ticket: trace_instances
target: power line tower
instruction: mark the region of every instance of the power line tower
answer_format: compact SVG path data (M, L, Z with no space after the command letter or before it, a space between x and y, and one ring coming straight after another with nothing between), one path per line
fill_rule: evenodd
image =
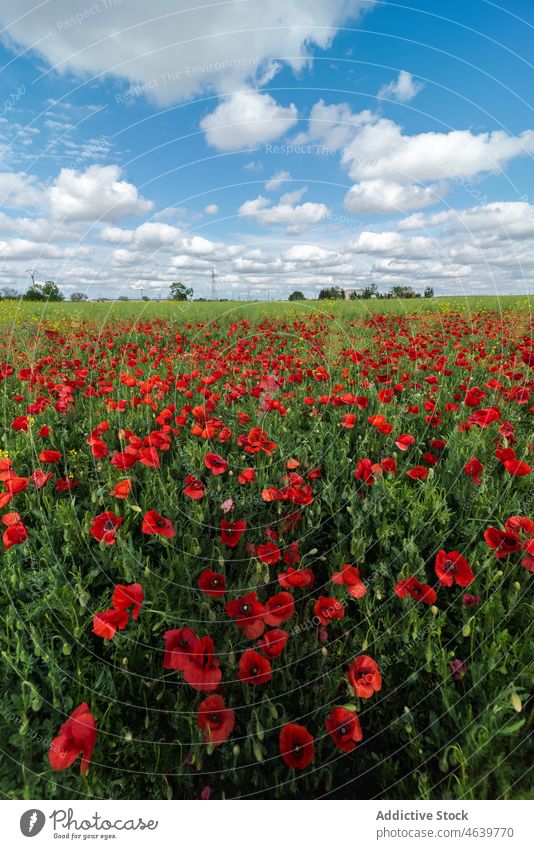
M211 272L211 300L214 301L216 300L216 281L215 270L213 266L212 265Z
M29 276L31 281L31 287L34 288L35 286L35 278L37 274L38 273L36 269L27 269L26 272Z

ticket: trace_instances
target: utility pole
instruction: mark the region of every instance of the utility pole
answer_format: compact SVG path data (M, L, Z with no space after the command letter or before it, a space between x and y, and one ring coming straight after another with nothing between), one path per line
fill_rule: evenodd
M35 278L37 274L37 270L33 269L27 269L26 272L29 276L31 280L31 287L34 288L35 284Z
M212 265L211 272L211 300L214 301L216 300L216 283L215 270L213 266Z

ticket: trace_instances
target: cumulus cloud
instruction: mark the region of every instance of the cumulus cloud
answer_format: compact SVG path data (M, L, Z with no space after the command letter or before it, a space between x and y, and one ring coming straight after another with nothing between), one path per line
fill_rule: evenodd
M285 63L298 72L309 62L313 46L325 49L330 45L340 25L372 6L372 0L297 0L281 4L279 0L249 0L243 3L195 4L187 0L158 0L157 12L143 0L128 0L127 4L101 4L97 14L85 13L68 0L54 0L53 4L35 4L34 0L3 0L0 9L0 19L13 43L36 49L59 72L75 72L81 74L112 74L127 81L132 88L162 104L184 100L208 89L223 93L250 84L259 84L271 79ZM276 57L291 57L286 60L271 61Z
M345 197L344 206L349 211L369 214L374 213L394 213L407 212L434 204L445 196L447 189L447 185L442 183L429 186L406 185L381 179L374 179L359 183L352 187Z
M349 241L346 246L346 250L356 253L375 255L382 255L414 259L433 258L437 251L437 244L435 239L420 236L406 237L395 231L384 231L380 232L370 231L364 231L358 234L357 238Z
M397 230L405 230L428 229L442 226L447 233L452 233L466 232L473 235L478 239L506 241L511 240L525 240L534 238L534 206L525 201L515 202L495 202L462 210L449 210L433 215L416 215L410 216L399 223Z
M264 184L267 191L277 191L283 186L285 182L291 181L292 179L290 172L284 170L280 170Z
M332 150L338 150L343 148L352 140L357 129L370 123L376 122L377 116L370 110L353 113L349 105L345 103L327 105L322 99L313 105L309 116L307 130L297 135L295 139L295 144L316 143Z
M44 196L42 188L35 177L26 174L22 172L0 172L0 203L3 207L12 208L34 207L42 203Z
M205 133L207 142L213 147L225 151L245 149L260 143L264 144L273 141L287 132L296 122L299 117L294 103L287 107L283 107L267 94L261 94L256 91L237 91L223 99L213 112L199 122Z
M378 97L382 98L391 99L401 102L408 102L415 98L417 94L421 91L424 86L423 84L414 80L412 74L406 71L402 70L399 74L397 79L383 86L378 93Z
M329 210L326 204L310 202L294 205L295 192L281 198L278 204L272 205L270 200L262 196L245 202L239 208L238 213L240 217L254 219L266 226L286 226L286 233L298 233L302 232L311 225L325 220L329 214ZM302 189L296 194L301 195Z
M514 158L534 152L534 130L527 130L514 137L502 130L476 134L468 130L456 130L446 133L430 132L406 135L398 124L388 119L381 118L374 122L357 130L352 141L345 147L342 156L342 163L347 166L350 176L357 180L386 179L403 183L412 183L460 178L470 178L482 173L498 173Z
M213 204L208 204L204 209L205 214L213 215L217 214L219 211L219 207L217 204L211 203Z
M67 168L61 169L59 175L49 191L49 199L52 217L64 221L114 221L124 217L147 213L154 204L140 197L135 186L124 180L120 180L121 170L117 165L100 166L92 165L82 172Z

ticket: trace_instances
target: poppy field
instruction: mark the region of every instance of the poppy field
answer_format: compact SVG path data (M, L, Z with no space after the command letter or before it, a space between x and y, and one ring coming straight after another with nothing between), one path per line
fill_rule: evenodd
M2 443L0 453L0 602L3 686L0 698L0 792L4 798L219 799L251 798L458 799L525 798L532 788L532 574L534 567L533 467L534 353L531 316L524 298L457 302L345 304L99 304L28 306L15 318L1 314L0 365Z

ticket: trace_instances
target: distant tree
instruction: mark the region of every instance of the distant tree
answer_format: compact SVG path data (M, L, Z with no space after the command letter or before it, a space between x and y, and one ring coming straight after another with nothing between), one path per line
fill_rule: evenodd
M366 286L361 290L361 294L355 293L355 298L360 298L365 300L370 299L374 297L378 297L379 294L377 285L374 283Z
M15 300L21 297L20 293L16 289L9 287L3 287L0 291L0 299L7 300Z
M142 296L142 300L145 301L150 301L150 298L149 297L145 295L146 296Z
M44 301L45 299L42 291L42 287L37 284L32 284L24 293L21 300L28 301Z
M65 299L63 294L58 287L53 281L47 280L41 287L41 291L45 300L57 302L62 301Z
M83 302L88 300L88 297L85 293L81 292L75 292L71 294L70 299L73 302Z
M405 285L397 285L390 288L391 297L396 298L416 298L421 297L420 293L416 292L412 287Z
M184 285L184 284L179 281L173 281L170 286L171 299L176 300L183 301L191 299L193 296L193 289Z
M304 295L301 291L295 290L289 295L288 300L289 301L300 301L305 300L305 296Z
M424 297L426 298L430 298L434 297L434 291L433 287L429 286L427 286L424 291Z
M318 299L336 300L337 299L345 299L345 291L341 287L335 286L331 286L333 287L323 289L319 292Z

